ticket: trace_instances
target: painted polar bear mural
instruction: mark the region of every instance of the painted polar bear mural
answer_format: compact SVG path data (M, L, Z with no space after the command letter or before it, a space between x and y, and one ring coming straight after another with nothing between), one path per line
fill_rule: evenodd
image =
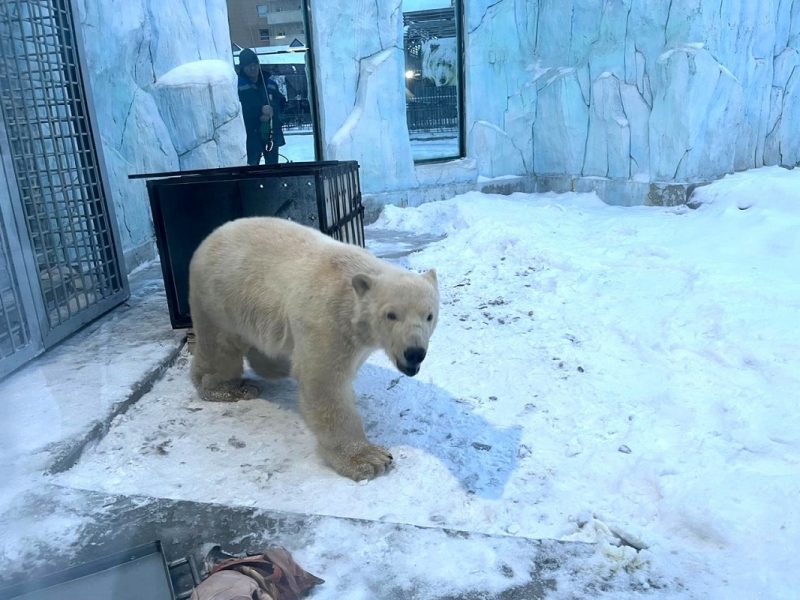
M422 46L422 73L424 77L433 81L437 87L455 85L457 80L457 51L455 38L441 38L425 41Z

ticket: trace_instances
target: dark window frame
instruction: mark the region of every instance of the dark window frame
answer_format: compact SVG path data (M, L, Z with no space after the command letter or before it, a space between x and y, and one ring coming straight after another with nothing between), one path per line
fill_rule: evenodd
M465 82L466 78L465 59L465 37L464 33L466 26L464 4L464 0L453 0L457 61L457 80L456 85L457 105L458 155L454 156L414 160L415 165L443 163L461 159L467 157L466 128L466 121Z

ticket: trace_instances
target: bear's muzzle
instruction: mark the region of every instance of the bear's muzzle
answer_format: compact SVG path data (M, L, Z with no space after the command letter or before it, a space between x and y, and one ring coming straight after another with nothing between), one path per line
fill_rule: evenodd
M405 365L399 359L397 362L397 366L400 371L406 375L412 377L416 375L420 370L420 366L426 355L426 349L421 347L408 347L404 352Z

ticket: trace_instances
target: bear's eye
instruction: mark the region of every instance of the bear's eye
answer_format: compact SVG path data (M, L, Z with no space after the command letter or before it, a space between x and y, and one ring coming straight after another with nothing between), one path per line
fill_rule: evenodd
M388 319L393 321L397 319L397 315L394 312L390 312L386 315Z
M427 321L429 321L429 322L433 320L433 316L432 313L429 313L428 317L427 315Z

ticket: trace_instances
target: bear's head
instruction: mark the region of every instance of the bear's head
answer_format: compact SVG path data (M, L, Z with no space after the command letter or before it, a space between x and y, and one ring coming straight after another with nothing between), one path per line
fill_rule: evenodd
M433 81L436 86L454 86L457 81L457 51L455 38L440 38L428 40L422 44L421 51L423 57L422 70L423 77Z
M388 356L402 373L409 376L417 375L427 352L429 340L437 324L439 307L439 295L436 271L432 269L423 274L409 273L373 276L361 273L352 277L352 284L356 293L360 326L369 328L369 335L377 346L382 347Z

